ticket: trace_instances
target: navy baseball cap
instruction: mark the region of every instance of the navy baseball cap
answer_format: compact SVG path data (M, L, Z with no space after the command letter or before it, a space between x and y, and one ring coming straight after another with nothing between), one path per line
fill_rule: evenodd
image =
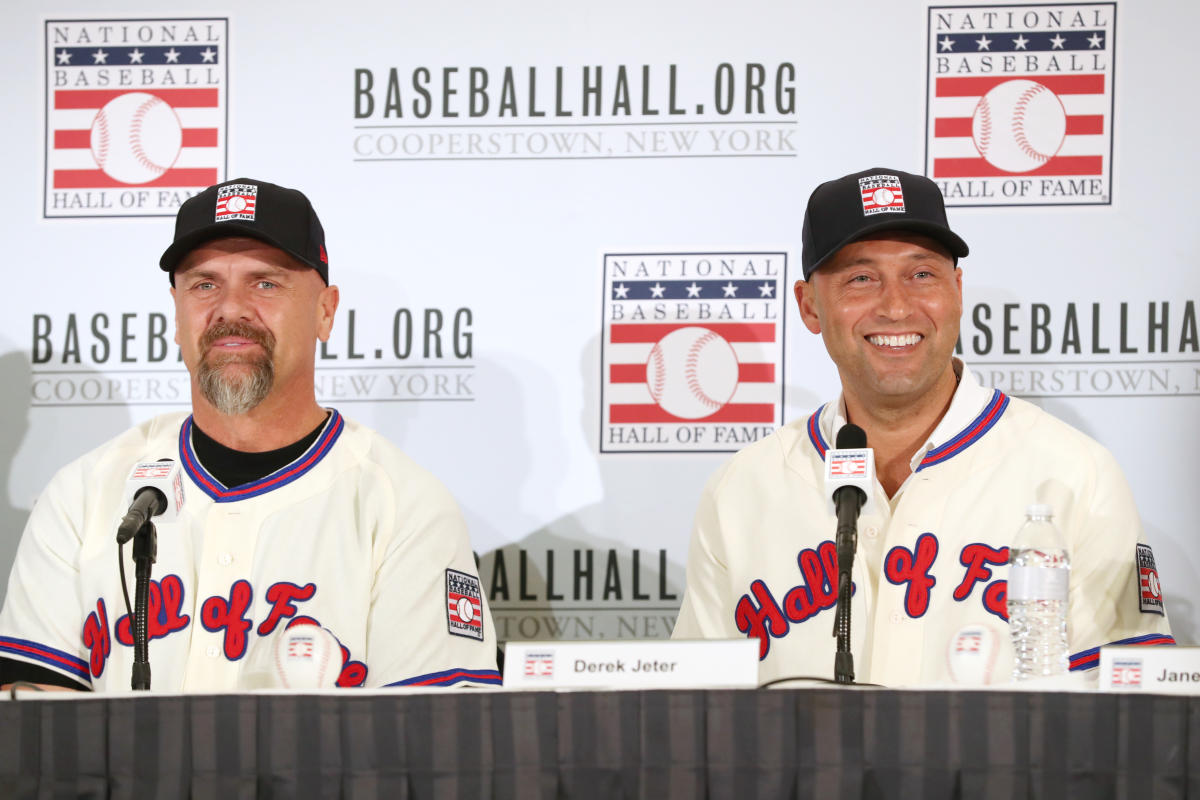
M925 177L890 168L876 167L823 183L814 190L808 201L802 228L802 267L805 280L844 246L873 233L886 230L906 230L929 236L944 245L956 260L969 254L967 243L949 228L942 194L934 182Z
M174 240L160 258L160 268L169 273L174 284L174 271L190 251L207 242L217 239L244 236L255 238L280 249L317 271L328 286L328 259L323 228L308 198L301 192L256 179L240 178L209 187L183 203L177 213Z

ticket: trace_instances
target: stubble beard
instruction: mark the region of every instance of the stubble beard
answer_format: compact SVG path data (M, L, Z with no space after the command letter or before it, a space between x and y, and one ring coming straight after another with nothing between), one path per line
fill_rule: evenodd
M238 415L246 413L259 405L270 392L274 381L273 355L275 340L271 332L243 323L217 323L206 330L200 342L200 350L203 355L197 370L197 379L203 397L219 412L226 415ZM221 352L221 348L212 348L213 341L228 336L249 339L260 346L261 351L251 355Z

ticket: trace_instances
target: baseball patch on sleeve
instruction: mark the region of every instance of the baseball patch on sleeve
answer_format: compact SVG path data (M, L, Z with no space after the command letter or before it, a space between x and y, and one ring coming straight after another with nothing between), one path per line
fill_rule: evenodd
M1139 608L1142 613L1152 613L1164 615L1164 609L1161 586L1152 550L1148 545L1138 543L1136 547L1136 557L1139 585Z
M446 591L448 630L450 634L483 641L484 637L481 584L478 577L451 569L446 569Z

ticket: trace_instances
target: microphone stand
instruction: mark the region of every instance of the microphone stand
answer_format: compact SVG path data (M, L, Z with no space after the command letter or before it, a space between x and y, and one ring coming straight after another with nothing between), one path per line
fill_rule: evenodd
M836 490L835 500L838 510L838 521L835 538L838 567L838 595L833 634L837 640L834 671L836 683L853 684L855 678L851 640L851 620L852 568L857 545L857 520L862 506L866 500L866 494L856 487L846 486Z
M133 690L149 691L151 683L151 671L148 656L148 602L151 566L156 561L157 547L157 532L153 523L148 520L138 530L133 538L133 558L135 565L135 602L131 623L134 651L134 660L132 668L131 686Z

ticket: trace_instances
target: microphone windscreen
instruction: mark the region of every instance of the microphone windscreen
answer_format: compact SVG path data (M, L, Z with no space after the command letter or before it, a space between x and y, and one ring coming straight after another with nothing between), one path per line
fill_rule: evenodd
M144 461L136 463L133 467L126 482L123 499L123 508L129 508L138 494L146 488L156 489L166 500L166 505L161 514L155 516L155 523L170 523L176 521L184 503L183 476L179 463L169 459L163 459L156 461Z
M864 430L860 427L852 423L847 423L841 427L836 438L836 449L840 450L845 449L859 449L867 447L867 438Z

